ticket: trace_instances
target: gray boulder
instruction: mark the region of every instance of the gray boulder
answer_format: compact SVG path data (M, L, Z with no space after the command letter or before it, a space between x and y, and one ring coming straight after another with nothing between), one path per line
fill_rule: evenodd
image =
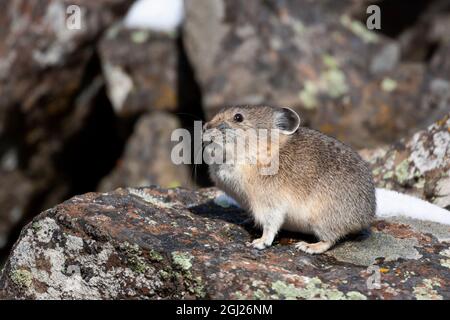
M273 246L263 251L247 247L246 243L261 233L245 222L246 215L240 210L217 201L218 189L191 191L184 189L162 189L156 188L122 189L106 193L91 193L75 197L42 213L24 228L7 261L0 279L0 299L242 299L449 299L450 271L450 243L438 240L441 234L450 234L448 226L400 220L374 222L370 236L347 239L323 255L312 256L296 251L293 244L306 236L282 232L277 238Z

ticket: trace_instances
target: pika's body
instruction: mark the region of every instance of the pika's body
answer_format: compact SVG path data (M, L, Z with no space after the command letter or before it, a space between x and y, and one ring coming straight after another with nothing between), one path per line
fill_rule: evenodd
M257 129L278 130L280 134L275 146L271 145L271 152L269 156L278 161L278 170L273 174L262 174L260 162L252 163L210 164L210 176L217 186L231 196L245 209L251 213L257 225L263 229L262 237L253 241L251 245L259 249L263 249L271 245L276 234L281 229L297 232L313 234L320 240L316 243L300 242L296 244L297 248L308 253L321 253L327 250L340 239L351 233L357 232L369 227L375 215L376 209L375 189L371 172L368 166L356 152L346 145L335 139L316 131L300 126L300 118L292 109L261 106L235 107L224 109L205 125L205 129L218 129L220 133L235 132L239 129ZM224 144L224 149L232 149L234 140ZM245 134L240 133L239 138L245 138ZM250 148L254 153L257 148Z

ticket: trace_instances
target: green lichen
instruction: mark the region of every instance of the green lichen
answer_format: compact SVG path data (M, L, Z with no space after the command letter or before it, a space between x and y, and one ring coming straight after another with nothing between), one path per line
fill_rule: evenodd
M256 300L266 300L267 298L266 292L265 294L261 289L257 289L254 293L253 295Z
M319 89L317 85L313 82L309 80L308 80L306 81L305 81L303 90L301 90L299 94L299 98L302 103L306 109L312 109L316 108L318 104L317 95L319 91Z
M298 35L302 35L306 30L305 26L301 20L297 19L292 19L291 24L291 25L293 29Z
M382 178L385 180L390 179L394 176L394 172L393 171L389 171L385 173Z
M364 42L369 43L374 43L378 42L378 36L373 32L367 29L365 25L364 25L359 21L351 19L348 15L342 15L340 19L341 24L347 28L364 41Z
M143 273L147 270L147 266L143 260L139 257L130 257L128 260L130 267L135 273Z
M271 287L276 293L279 297L287 299L296 299L300 298L305 299L329 299L333 300L354 299L362 299L367 298L358 292L354 291L349 292L347 295L344 293L336 289L330 288L330 286L323 283L319 278L315 277L316 278L307 278L307 282L305 288L297 288L292 284L288 284L282 281L277 281L273 283Z
M384 78L381 83L381 88L383 91L390 92L394 91L397 87L397 82L394 80L390 78Z
M424 279L420 285L414 288L413 292L417 300L442 300L443 298L435 289L436 287L440 287L440 283L434 279Z
M237 291L233 293L235 299L238 300L245 300L248 298L241 293L243 292Z
M367 300L367 297L361 293L357 291L349 291L351 292L347 292L347 294L346 294L349 300Z
M168 272L164 270L159 270L158 273L160 277L164 280L169 280L171 278L171 274Z
M338 61L331 55L326 54L322 56L322 61L325 69L321 74L319 79L315 82L308 80L305 81L303 89L299 93L299 98L305 108L310 109L316 108L318 104L318 95L322 93L334 98L338 98L348 93L349 88L347 82L345 74L339 67Z
M148 40L149 36L149 32L142 30L138 30L140 31L136 31L131 34L131 38L132 42L140 44L145 42Z
M192 266L191 261L193 257L189 255L191 254L180 252L172 252L172 259L175 266L173 268L169 265L157 272L162 280L166 281L170 280L174 280L178 282L183 284L186 291L194 295L198 298L206 298L206 291L203 282L202 278L199 276L195 277L190 270ZM181 292L181 297L185 296L185 292Z
M378 176L381 172L382 171L380 167L376 167L376 168L372 170L372 173L374 176Z
M337 98L347 93L349 89L347 84L345 74L339 69L328 69L323 75L323 79L326 90L329 96L333 98Z
M328 54L324 54L322 57L322 61L324 65L328 68L333 69L337 69L339 65L336 59L332 56Z
M158 252L154 250L151 250L148 252L150 260L154 261L159 262L163 260L164 260L163 256Z
M15 270L10 273L10 277L13 282L18 286L23 288L27 288L31 286L33 277L30 271L23 269L18 269L20 270Z
M409 161L410 160L406 159L396 166L395 171L395 175L396 179L400 184L404 184L405 183L411 178L409 172Z
M31 226L31 228L35 231L33 232L37 232L42 228L39 222L33 222Z
M179 252L175 251L170 255L172 255L172 259L174 264L183 270L188 271L192 266L191 260L194 258L188 253L184 252Z
M198 277L194 278L192 282L194 283L192 285L188 287L191 292L192 293L196 295L194 296L201 298L205 298L206 296L206 291L202 282L202 279L199 275Z
M275 291L277 295L288 300L291 300L299 298L304 298L306 291L306 289L301 288L297 288L293 285L292 284L288 284L282 281L277 281L273 283L271 288Z
M206 291L204 287L202 279L200 276L194 277L190 271L185 271L181 272L183 273L176 272L176 277L183 282L185 287L188 292L195 295L196 297L201 298L205 298L206 296Z
M137 244L133 244L133 245L127 242L126 242L121 245L121 249L124 250L128 265L133 272L140 274L145 273L149 267L146 262L138 245Z

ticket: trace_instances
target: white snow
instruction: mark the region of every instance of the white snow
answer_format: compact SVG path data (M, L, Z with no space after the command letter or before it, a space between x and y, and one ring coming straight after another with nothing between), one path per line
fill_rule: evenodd
M377 216L380 217L403 216L415 219L437 222L440 223L450 225L450 212L426 201L390 190L376 188Z
M182 21L184 16L184 4L183 0L138 0L133 3L124 20L124 23L127 28L146 29L150 30L170 32L171 31L175 31Z

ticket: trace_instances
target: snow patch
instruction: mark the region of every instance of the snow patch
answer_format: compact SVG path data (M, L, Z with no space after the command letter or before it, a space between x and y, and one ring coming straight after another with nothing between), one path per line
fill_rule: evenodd
M440 223L450 225L450 211L446 210L426 201L390 190L377 188L376 191L377 207L377 211L376 215L379 217L383 217L402 216L420 220L431 221Z
M131 7L124 20L124 25L128 28L145 29L159 31L170 32L175 31L180 25L184 17L184 4L183 0L137 0Z

